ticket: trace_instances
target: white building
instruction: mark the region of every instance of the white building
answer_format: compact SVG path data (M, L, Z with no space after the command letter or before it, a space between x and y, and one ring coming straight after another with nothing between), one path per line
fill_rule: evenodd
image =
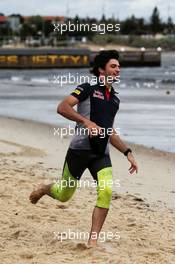
M20 16L16 15L10 15L12 16L8 16L7 20L8 20L10 28L14 31L19 31L20 27Z

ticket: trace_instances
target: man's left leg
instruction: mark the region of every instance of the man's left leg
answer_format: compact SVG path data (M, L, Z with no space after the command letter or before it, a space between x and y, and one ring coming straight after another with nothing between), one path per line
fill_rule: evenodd
M48 185L44 184L40 184L40 186L30 194L30 201L34 204L36 204L40 198L41 198L45 195L47 195L62 202L65 202L69 200L73 195L76 190L78 182L87 166L89 152L85 151L68 149L65 159L64 165L63 168L62 177L60 182L48 184Z
M69 200L73 195L76 190L77 186L78 180L73 177L70 172L69 169L67 162L65 161L63 169L62 177L60 182L58 183L59 182L48 184L40 184L37 189L38 190L34 190L30 195L30 201L34 204L36 204L40 198L41 199L44 195L47 195L62 202L65 202Z
M99 160L99 164L94 166L90 170L94 178L94 167L95 169L98 167L104 165L102 166L111 165L108 167L103 168L96 172L98 185L97 188L97 193L98 197L97 198L97 202L92 215L92 223L88 244L91 245L96 245L101 230L109 209L112 195L112 170L110 158L109 156L105 156L100 162Z

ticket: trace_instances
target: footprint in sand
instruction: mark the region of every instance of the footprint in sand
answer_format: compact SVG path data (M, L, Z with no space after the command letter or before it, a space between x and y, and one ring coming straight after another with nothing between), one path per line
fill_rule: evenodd
M91 248L93 248L87 245L88 244L81 242L83 243L78 243L75 248L78 250L86 250Z
M93 251L96 255L98 251L100 254L103 253L114 253L114 249L109 245L100 243L95 247L89 245L83 242L79 243L78 243L75 248L78 250L90 250L93 254Z
M21 258L26 259L31 259L35 256L31 253L26 253L28 252L24 253L26 252L20 254L20 256Z
M59 209L67 209L69 207L64 205L63 205L59 204L61 205L56 205L56 208Z
M20 235L21 231L22 230L19 230L17 231L13 233L12 232L11 238L18 239Z

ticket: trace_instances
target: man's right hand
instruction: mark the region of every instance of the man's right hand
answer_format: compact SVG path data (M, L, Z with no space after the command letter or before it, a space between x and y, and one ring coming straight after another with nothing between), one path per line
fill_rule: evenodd
M102 129L103 128L99 126L95 123L87 119L86 118L83 122L84 126L87 128L88 128L90 137L97 136L99 133L100 135L100 133Z

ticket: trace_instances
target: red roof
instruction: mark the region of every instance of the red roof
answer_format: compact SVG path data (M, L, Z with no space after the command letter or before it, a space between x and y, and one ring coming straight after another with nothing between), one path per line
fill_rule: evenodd
M7 21L7 17L5 16L0 16L0 23L2 23Z
M47 21L51 21L55 20L60 21L64 21L65 19L65 17L63 16L40 16L44 19L43 20ZM23 16L24 20L26 21L32 17L30 16Z

